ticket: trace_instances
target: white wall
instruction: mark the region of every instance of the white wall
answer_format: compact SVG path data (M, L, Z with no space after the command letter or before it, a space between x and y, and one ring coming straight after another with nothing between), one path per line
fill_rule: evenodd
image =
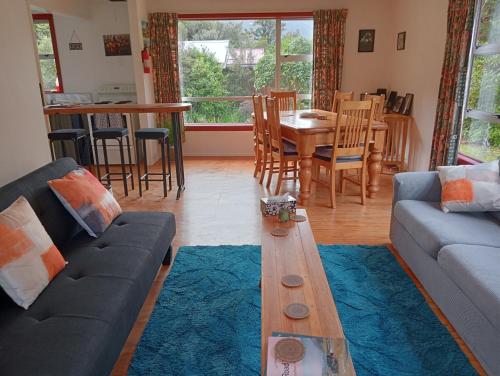
M221 156L223 151L223 156L251 156L254 154L253 143L253 131L188 131L186 135L186 141L183 146L183 153L187 156Z
M0 45L3 52L0 56L0 64L2 71L0 78L0 112L2 116L0 126L1 133L0 140L0 186L25 174L49 162L50 156L40 93L38 85L39 78L35 55L30 11L25 1L0 0L4 11L0 13Z
M409 93L415 93L412 113L415 121L412 127L410 141L409 170L428 170L431 151L435 117L446 38L448 0L393 0L391 7L394 32L391 36L392 55L389 70L390 76L389 87L402 95ZM406 49L398 52L395 47L397 33L406 30Z
M134 74L132 56L119 56L111 57L105 56L104 50L103 35L110 34L129 34L130 30L127 3L123 2L93 2L88 4L89 18L83 18L55 14L54 20L64 88L65 92L89 92L95 94L99 91L99 87L104 84L134 83ZM69 51L69 45L74 30L83 45L83 51Z
M51 12L55 14L61 14L70 15L78 17L89 17L90 13L89 4L93 1L91 0L84 1L78 0L29 0L29 3L38 8L44 9Z

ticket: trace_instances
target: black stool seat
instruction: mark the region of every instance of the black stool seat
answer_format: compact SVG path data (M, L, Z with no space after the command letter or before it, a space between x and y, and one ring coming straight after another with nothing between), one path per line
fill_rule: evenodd
M171 175L170 146L169 143L169 130L165 128L143 128L135 131L136 145L136 160L139 188L139 194L142 198L142 182L145 182L146 190L149 190L149 181L161 181L163 184L164 197L167 197L167 177L168 181L169 190L172 190ZM161 153L162 173L148 172L147 154L146 145L146 140L158 140L161 148ZM141 174L141 153L144 164L144 174ZM162 178L157 179L151 178L151 176L158 176ZM140 146L142 142L142 154L140 151Z
M89 133L87 130L83 129L60 129L48 133L48 136L49 140L74 140L88 135Z
M128 135L129 132L127 128L103 128L101 129L97 129L93 131L93 134L94 138L101 139L105 139L122 137Z
M139 129L135 131L135 137L139 139L162 139L168 137L170 131L166 128L142 128L144 129Z

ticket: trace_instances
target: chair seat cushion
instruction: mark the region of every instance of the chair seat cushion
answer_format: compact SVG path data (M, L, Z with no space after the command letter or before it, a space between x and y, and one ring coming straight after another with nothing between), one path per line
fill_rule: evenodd
M298 153L296 149L296 145L293 143L287 140L283 139L284 155L288 155L289 156L294 155L298 155ZM275 147L274 150L276 152L278 151Z
M446 246L439 252L438 259L438 263L445 272L491 323L496 329L500 331L500 275L499 271L500 259L500 248L471 245L454 244Z
M116 138L128 135L129 132L127 128L103 128L101 129L97 129L93 131L93 134L94 138L101 139L105 139Z
M500 247L500 227L490 216L485 213L445 213L441 210L439 202L431 202L411 200L403 200L396 203L393 214L395 218L406 230L420 246L427 253L435 259L443 246L454 244L479 245L487 246Z
M313 156L315 158L320 159L326 161L331 161L331 159L333 148L331 147L318 147L315 152ZM362 160L361 156L340 156L342 157L337 157L337 163L348 162L360 161Z
M135 137L139 139L162 139L168 137L169 133L169 130L165 128L142 128L144 129L139 129L135 131Z
M88 135L90 133L85 129L59 129L48 133L48 138L51 140L74 140Z
M0 310L0 370L2 375L105 375L109 374L128 336L175 233L175 220L173 214L157 212L129 212L119 216L99 239L92 238L83 231L72 241L66 245L63 251L68 264L54 279L27 311L13 304L2 306Z

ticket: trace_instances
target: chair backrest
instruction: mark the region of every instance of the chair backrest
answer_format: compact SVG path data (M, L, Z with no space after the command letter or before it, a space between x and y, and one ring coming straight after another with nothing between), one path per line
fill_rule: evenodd
M338 156L361 156L364 161L367 157L372 123L374 115L374 106L373 101L346 101L342 100L339 105L339 112L337 113L335 137L334 139L332 161L336 161Z
M260 95L253 95L252 97L254 113L255 132L257 139L260 143L265 144L266 134L266 122L264 118L263 97Z
M278 99L269 97L266 97L267 122L270 138L271 151L277 151L281 154L283 150L283 142L281 134L280 113L279 115L280 108Z
M354 93L353 91L347 92L342 92L338 90L335 90L332 105L332 112L333 112L337 113L339 108L340 101L343 100L350 101L354 99Z
M282 111L286 111L297 110L297 95L296 91L271 91L270 95L272 96L270 97L277 99L279 103L279 110Z
M382 118L388 126L383 152L383 161L384 165L393 165L397 167L399 171L403 171L405 168L406 149L408 137L408 131L411 117L398 114L387 114Z
M381 121L384 113L385 101L385 96L384 94L378 95L370 94L366 94L362 100L373 100L375 108L375 120L377 120Z

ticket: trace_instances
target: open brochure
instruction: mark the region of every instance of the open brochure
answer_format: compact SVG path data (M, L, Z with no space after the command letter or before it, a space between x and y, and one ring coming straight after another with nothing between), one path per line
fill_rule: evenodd
M305 336L282 333L273 333L273 336L268 338L267 369L266 376L340 376L346 374L347 367L349 360L349 355L347 343L344 339L339 339ZM305 348L305 354L303 359L294 363L290 363L284 362L276 358L275 347L278 342L284 338L293 338L301 341Z

